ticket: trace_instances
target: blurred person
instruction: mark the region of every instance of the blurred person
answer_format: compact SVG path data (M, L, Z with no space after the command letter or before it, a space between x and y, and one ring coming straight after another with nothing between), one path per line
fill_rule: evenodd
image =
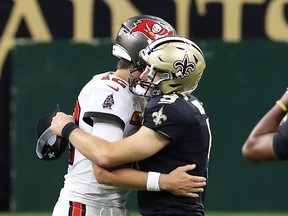
M169 193L162 186L163 174L173 173L175 168L189 164L195 164L196 168L187 173L207 178L208 166L211 143L211 133L208 118L202 104L192 93L197 87L206 66L204 54L194 42L179 36L169 36L155 40L144 49L140 51L141 64L146 65L146 69L142 72L139 79L139 71L131 70L129 78L130 90L140 96L150 98L145 108L141 128L134 134L122 140L114 142L109 142L98 137L92 136L81 129L74 122L74 117L59 111L51 123L51 129L54 133L67 139L84 155L95 163L94 170L97 180L102 183L124 187L130 187L132 182L134 188L138 188L138 205L141 214L146 216L151 215L181 215L204 216L204 205L206 186L203 192L195 196L177 196L173 193ZM137 175L127 174L119 178L113 170L109 172L103 168L111 167L136 161L140 170L149 174L138 173ZM147 177L139 180L139 175Z
M288 89L286 91L270 110L266 113L253 129L244 144L242 148L242 154L244 158L253 162L273 161L286 160L288 159L288 122L286 121L287 117L288 105Z
M134 95L129 91L128 80L128 76L131 69L137 70L142 70L138 62L138 54L140 50L144 48L151 42L159 37L176 34L174 28L164 20L153 16L144 15L130 18L122 24L116 39L116 43L113 47L113 55L120 58L115 72L109 72L96 75L84 86L79 95L74 110L74 116L75 120L81 129L92 136L98 136L110 142L119 140L137 131L140 125L141 114L146 102L141 98ZM117 187L100 184L96 181L93 170L92 162L74 147L74 142L69 143L69 163L67 173L65 176L65 182L53 211L53 216L78 215L94 216L99 215L104 216L106 215L123 216L130 215L125 206L128 192L128 187ZM179 193L174 190L183 191L190 190L192 184L192 191L201 192L205 183L205 178L187 175L186 171L194 168L195 164L177 168L172 174L162 174L163 181L161 185L174 193ZM139 171L129 168L132 165L126 164L125 166L112 168L120 174L129 172L132 182ZM142 178L146 181L145 174Z

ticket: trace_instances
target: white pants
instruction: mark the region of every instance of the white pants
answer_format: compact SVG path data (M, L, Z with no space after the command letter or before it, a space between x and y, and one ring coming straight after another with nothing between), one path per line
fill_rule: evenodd
M52 216L130 216L130 215L127 209L123 208L119 208L113 207L109 208L109 207L104 208L98 207L100 208L85 205L77 202L68 201L64 201L58 200L54 208Z

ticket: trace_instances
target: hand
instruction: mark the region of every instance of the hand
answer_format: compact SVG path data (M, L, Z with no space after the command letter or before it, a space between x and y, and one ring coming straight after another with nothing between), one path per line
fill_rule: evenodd
M204 188L203 188L206 184L206 178L201 176L196 176L190 175L186 172L195 169L196 165L194 164L192 165L180 166L175 169L168 174L161 174L160 179L160 188L161 190L165 190L175 195L180 196L186 196L196 198L200 195L197 194L204 191Z
M50 128L53 132L54 133L59 136L62 136L62 130L65 125L70 122L74 122L74 117L72 115L68 115L62 112L57 112L57 113L52 119L51 125Z

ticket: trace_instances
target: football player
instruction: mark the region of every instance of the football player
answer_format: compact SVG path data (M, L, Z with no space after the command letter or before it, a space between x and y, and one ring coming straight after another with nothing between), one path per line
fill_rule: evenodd
M256 125L252 131L244 144L242 148L242 153L243 157L253 162L273 161L284 160L288 160L288 124L287 120L288 102L288 89L279 100L277 100L275 105L270 109Z
M141 128L134 134L122 140L114 142L109 142L93 136L78 128L74 121L73 117L60 112L52 119L51 129L57 135L66 137L77 149L98 165L94 167L97 180L102 183L125 187L133 182L135 187L139 187L138 196L139 211L143 215L187 215L200 216L204 215L204 206L205 190L197 196L177 196L166 191L166 184L161 185L165 179L164 173L169 173L177 167L187 164L195 164L196 168L188 172L193 175L197 175L207 178L208 165L211 143L211 135L209 121L202 103L192 94L198 85L206 66L204 54L194 42L179 36L168 36L156 40L139 53L143 64L147 66L138 79L137 72L131 71L129 81L130 90L135 93L150 98L144 112ZM146 181L137 181L137 175L126 175L126 179L116 178L113 172L106 172L100 167L111 167L138 160L139 169L148 173Z
M118 63L116 72L108 72L94 76L83 88L80 93L74 109L74 118L77 125L84 132L91 135L100 137L110 142L116 141L135 132L140 127L141 114L146 101L134 95L129 91L128 80L129 72L133 67L136 74L138 70L142 71L141 65L138 61L139 51L155 39L167 35L174 35L175 32L172 26L160 18L152 16L138 16L127 20L121 27L116 38L116 43L113 47L113 54L121 59ZM72 141L69 146L69 162L68 171L65 177L64 187L61 190L58 201L54 207L53 216L78 215L94 216L97 215L105 216L106 215L123 216L130 215L125 207L127 195L129 191L127 188L99 184L95 178L91 161L75 148L74 144ZM167 190L177 190L172 184L176 184L184 187L191 183L195 188L195 192L201 192L204 184L205 186L205 178L188 175L185 171L195 168L188 165L175 170L177 175L169 175L169 181L163 181L164 187L167 183ZM115 170L114 175L124 173L123 175L129 175L132 182L137 179L136 176L138 171L134 169L122 167L121 169L112 168ZM153 34L147 34L147 27L149 31L153 23L166 31L154 31ZM144 22L149 23L149 26L138 26ZM146 177L144 174L142 182L146 182ZM168 176L163 174L164 178ZM184 183L183 179L188 181ZM193 179L196 183L191 182Z

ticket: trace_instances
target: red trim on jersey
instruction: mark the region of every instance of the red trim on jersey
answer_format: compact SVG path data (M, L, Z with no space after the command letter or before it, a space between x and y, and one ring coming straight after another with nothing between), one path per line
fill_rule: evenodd
M86 214L86 205L82 204L82 203L70 201L69 203L70 205L69 212L69 216L85 216Z
M117 83L123 87L124 88L128 87L127 86L127 83L124 81L116 77L112 77L112 79L110 78L110 74L107 75L102 77L101 80L111 80Z
M75 121L76 124L79 125L79 118L81 109L79 103L79 102L77 99L74 107L74 113L73 114Z
M79 120L81 108L78 100L77 99L74 107L74 109L73 116L75 120L75 122L78 126L79 124ZM69 144L69 154L68 163L69 165L73 165L74 161L75 154L75 150L74 146L70 143Z
M69 165L73 165L74 164L75 154L75 148L70 142L69 145L69 154L68 163Z
M113 77L112 80L113 81L119 84L124 88L126 88L127 84L122 80L115 77Z

